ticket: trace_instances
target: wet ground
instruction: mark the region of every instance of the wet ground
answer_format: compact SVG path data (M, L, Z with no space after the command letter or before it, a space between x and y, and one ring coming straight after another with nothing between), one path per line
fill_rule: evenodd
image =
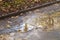
M50 32L41 31L39 28L35 29L34 28L31 30L27 32L21 33L16 31L20 29L20 25L24 22L23 21L22 19L26 16L29 15L31 15L37 13L51 13L60 11L60 2L59 4L55 4L50 6L39 9L35 9L37 10L27 12L26 15L23 14L23 13L19 15L23 15L24 16L19 16L8 18L6 18L2 20L0 20L0 34L3 36L4 36L9 37L5 40L60 40L60 30L54 30ZM4 40L2 39L0 38L0 40ZM2 37L4 38L6 37L4 37ZM7 33L8 33L8 34L7 35Z

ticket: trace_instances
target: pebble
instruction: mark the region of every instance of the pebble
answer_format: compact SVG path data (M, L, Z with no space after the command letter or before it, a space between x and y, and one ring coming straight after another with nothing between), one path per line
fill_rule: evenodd
M1 1L3 0L0 0Z
M9 23L13 23L11 21L7 21Z
M8 29L10 26L11 28L11 26L7 24Z

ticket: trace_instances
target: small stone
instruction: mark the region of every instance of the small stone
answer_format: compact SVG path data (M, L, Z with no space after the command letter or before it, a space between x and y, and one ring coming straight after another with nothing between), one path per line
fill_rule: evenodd
M0 0L1 1L3 0Z
M34 0L35 2L39 2L39 0Z
M3 36L2 33L0 36Z
M20 15L23 15L23 13L20 13Z
M7 25L7 27L12 27L9 25Z
M15 33L10 33L11 36L14 36Z
M13 23L11 21L7 21L9 23Z
M15 18L13 16L10 18Z
M20 17L18 16L14 17L16 18Z
M13 16L10 18L18 18L20 16Z
M59 4L54 4L55 6L59 6Z

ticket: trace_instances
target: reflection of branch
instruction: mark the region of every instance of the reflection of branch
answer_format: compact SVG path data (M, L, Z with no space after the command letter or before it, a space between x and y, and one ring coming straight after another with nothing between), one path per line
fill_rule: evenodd
M48 26L51 27L53 26L54 22L54 20L52 19L53 18L49 16L48 21Z
M27 23L25 23L24 30L26 33L28 30Z

